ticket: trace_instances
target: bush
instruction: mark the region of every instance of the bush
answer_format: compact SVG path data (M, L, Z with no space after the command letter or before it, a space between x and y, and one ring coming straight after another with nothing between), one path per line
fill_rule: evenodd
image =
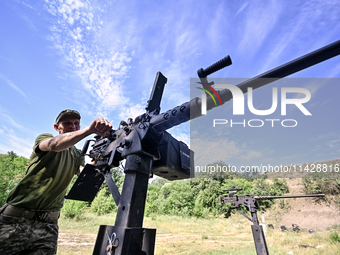
M66 200L64 205L61 211L61 214L65 216L67 218L73 219L77 219L78 220L82 218L84 208L87 206L87 203L82 201L70 200Z
M148 216L152 213L156 213L159 212L158 207L159 207L157 199L159 195L161 187L161 186L153 184L152 184L148 186L147 196L145 210L145 215Z
M99 215L111 213L116 211L116 205L114 200L110 192L108 192L108 188L107 188L104 186L98 193L91 205L91 211L96 213Z
M26 172L26 166L29 160L26 158L18 156L12 151L6 155L0 154L0 206L6 203L6 200L10 191L13 189L24 176Z
M194 190L194 203L195 203L194 207L193 214L198 217L203 217L211 213L215 215L219 214L224 212L223 205L220 201L220 197L223 193L222 182L222 180L203 178L205 179L193 180L191 182L191 189Z
M162 186L160 190L158 198L155 202L160 206L158 210L160 213L176 215L184 216L184 215L188 216L192 215L192 211L194 206L194 199L192 191L190 185L188 181L173 181Z
M336 244L340 243L340 235L336 232L334 232L330 234L329 239L332 244Z
M340 193L340 179L317 178L313 179L309 178L302 178L302 183L304 187L304 191L308 194L313 194L322 193L326 195L339 195Z
M272 194L276 195L274 196L279 196L283 195L287 193L289 193L289 188L285 179L274 179L272 185L270 185L271 193Z
M212 178L195 178L187 180L168 182L161 178L156 179L153 183L149 185L146 205L145 210L145 215L148 216L153 213L189 216L193 215L197 217L204 217L211 214L216 215L225 213L231 205L220 202L220 196L226 193L222 190L234 187L241 187L244 189L238 192L238 194L273 195L282 195L289 192L289 190L285 179L274 179L272 184L262 178L256 179L235 178L227 179L217 178ZM264 210L272 205L274 201L267 200L260 202L261 209ZM209 175L205 173L207 177Z
M266 182L266 179L261 178L253 180L253 184L252 193L255 195L263 196L267 195L274 196L279 196L284 195L284 194L289 192L289 189L287 183L285 179L274 179L272 184ZM266 209L271 207L275 202L275 200L261 200L259 201L260 209L261 211L265 211Z
M100 215L111 213L117 211L117 207L112 195L106 182L104 182L100 190L91 204L91 211L96 213ZM111 171L113 180L119 191L121 192L121 191L123 187L124 179L124 175L122 171L118 168L112 168Z

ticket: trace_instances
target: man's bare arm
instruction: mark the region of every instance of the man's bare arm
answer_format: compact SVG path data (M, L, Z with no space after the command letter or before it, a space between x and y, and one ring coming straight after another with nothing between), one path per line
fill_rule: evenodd
M87 136L91 134L85 129L81 130L80 130L63 134L61 134L50 139L44 141L39 144L39 149L42 151L55 151L57 152L62 151L71 147L81 140Z
M94 120L89 127L85 128L81 130L61 134L50 139L44 141L39 144L39 149L42 151L55 151L57 152L62 151L71 147L87 136L95 133L99 135L106 135L109 130L111 130L112 126L111 124L107 122L103 122L101 118Z

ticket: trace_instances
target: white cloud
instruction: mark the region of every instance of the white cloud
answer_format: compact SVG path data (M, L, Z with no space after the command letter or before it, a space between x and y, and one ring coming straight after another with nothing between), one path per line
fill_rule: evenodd
M326 142L326 145L331 149L338 149L339 145L340 139L334 139L336 140L331 140Z
M32 151L32 147L34 142L35 141L31 138L35 136L34 131L32 134L32 131L27 129L25 126L21 125L20 121L15 120L15 118L8 114L4 113L5 109L0 109L1 125L0 134L0 140L2 141L0 145L0 153L6 153L9 151L13 151L19 155L26 157L29 157Z
M220 161L227 162L231 159L239 155L243 151L237 145L234 141L223 140L213 141L211 139L199 138L191 138L190 142L191 146L195 152L195 165L207 165L214 162Z
M178 133L174 132L174 134L172 131L171 135L172 134L174 138L175 138L179 141L181 141L189 146L187 147L190 147L190 137L188 133Z
M52 20L50 41L53 41L55 47L67 61L67 68L80 77L83 87L92 98L94 107L93 112L105 117L115 110L119 110L119 117L136 117L144 107L147 96L146 89L141 92L140 105L131 106L132 102L136 100L136 95L129 90L131 85L125 83L132 70L132 62L134 54L138 54L139 61L138 65L139 69L134 73L139 79L138 89L142 90L142 86L151 86L156 71L160 70L171 79L165 89L166 95L162 101L162 110L164 105L176 106L189 100L189 82L190 74L188 70L198 54L201 50L200 41L200 32L192 26L188 26L189 17L183 15L187 10L185 5L179 21L171 16L165 17L161 14L157 14L142 22L137 18L139 10L135 8L129 8L125 5L119 5L110 9L110 20L106 15L105 10L98 8L90 2L85 1L65 1L60 4L52 1L45 9L56 16ZM157 30L157 34L144 38L142 34L147 34L150 26ZM170 34L157 28L175 25L176 29L172 29ZM167 54L171 52L170 59L167 61ZM144 49L150 47L149 51ZM143 43L142 40L149 40Z
M123 120L127 120L129 118L134 118L144 113L145 113L145 107L144 107L139 104L137 104L137 105L125 108L121 111L120 110L119 117Z
M0 58L10 62L13 62L13 60L8 58L1 55L0 54Z
M248 3L244 3L235 14L235 16L236 16L244 10L248 5Z
M248 151L244 151L244 155L242 155L241 154L240 159L245 160L251 160L262 157L263 155L263 153L259 151L256 151L250 150Z
M266 63L261 65L261 73L273 67L310 52L325 45L333 36L338 37L339 24L338 19L340 12L339 3L336 1L322 1L314 0L302 2L300 5L292 6L286 2L287 5L280 6L281 12L277 13L279 23L284 25L276 26L276 29L280 32L280 36L273 38L273 43L270 44L275 46L269 52ZM324 31L329 31L326 36L319 37L318 35ZM317 40L310 40L311 37L318 37ZM328 29L330 24L333 24L332 29ZM287 15L280 15L280 13L287 13ZM270 11L274 14L274 10Z
M339 78L340 72L340 63L336 65L335 64L334 68L331 69L329 73L330 74L326 76L328 77L336 77L338 76Z
M31 9L33 9L33 7L26 3L22 1L22 4Z
M31 153L32 153L32 149L34 141L29 139L25 138L18 137L14 131L9 129L5 129L7 130L3 132L0 132L0 137L5 135L5 139L4 137L2 137L1 141L6 141L6 143L1 143L0 146L0 152L5 153L9 151L13 151L19 155L29 158Z
M3 75L1 73L0 75L0 79L4 79L2 80L6 81L6 83L20 94L27 99L28 98L26 94L17 86L9 79Z
M280 16L280 13L282 10L278 2L272 1L270 2L264 2L259 5L253 3L251 7L246 9L247 11L245 15L244 23L242 24L240 19L240 22L238 32L243 35L237 47L239 52L243 54L247 55L248 58L255 54L263 44L270 33L277 23ZM267 5L264 9L262 4Z
M1 114L3 118L2 118L6 123L11 125L12 126L22 131L23 129L24 131L24 127L17 123L13 118L6 114L2 113L0 113Z
M53 25L50 29L51 33L50 39L54 44L54 46L67 61L67 68L78 75L82 82L83 87L97 102L95 112L104 115L116 108L122 102L126 102L122 87L122 83L130 67L128 65L131 59L126 52L113 49L102 48L96 36L102 30L102 22L100 12L95 13L94 8L89 1L72 0L68 0L63 3L51 2L46 6L46 10L55 16L52 20Z

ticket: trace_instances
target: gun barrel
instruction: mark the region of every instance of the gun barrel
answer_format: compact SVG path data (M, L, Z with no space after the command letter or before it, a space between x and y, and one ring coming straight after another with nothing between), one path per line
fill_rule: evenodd
M326 195L322 194L309 194L305 195L294 195L278 196L255 196L253 197L257 200L269 200L273 199L288 198L296 198L313 197L323 197Z
M262 86L281 78L283 78L287 76L300 71L307 68L324 61L336 56L340 54L340 40L328 45L309 53L289 62L269 71L237 85L245 94L247 91L247 87L251 87L255 89ZM262 79L263 78L272 78L270 79ZM259 81L260 78L262 81Z
M336 56L340 54L340 40L305 55L271 70L248 80L237 85L245 94L249 86L255 89L282 78L312 66ZM172 127L198 117L202 115L201 110L201 98L197 98L192 99L192 100L165 112L155 116L151 119L150 123L154 131L160 133ZM217 91L223 104L232 99L232 94L229 90L226 89ZM207 108L208 110L216 107L212 98L207 96Z

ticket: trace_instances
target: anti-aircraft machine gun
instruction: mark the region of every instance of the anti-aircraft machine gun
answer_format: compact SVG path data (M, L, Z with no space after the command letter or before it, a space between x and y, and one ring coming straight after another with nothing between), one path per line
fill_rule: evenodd
M231 216L231 211L236 210L254 224L251 227L257 255L268 255L269 253L262 226L259 223L257 215L257 210L259 210L260 206L258 201L263 200L269 200L287 198L294 198L317 197L324 197L324 194L297 195L275 196L257 196L253 194L251 195L238 195L237 192L242 190L242 186L237 188L225 189L222 191L229 191L229 194L224 195L220 197L221 202L227 203L231 203L232 205L225 214L225 217L228 218ZM239 210L242 205L250 212L251 218Z
M158 71L155 81L146 109L146 113L133 119L121 122L117 130L112 130L108 137L95 136L95 140L90 140L85 143L82 153L88 155L96 162L96 166L86 165L73 187L65 198L92 202L105 178L117 207L117 214L114 226L100 225L93 254L138 255L153 255L154 251L156 229L149 229L143 228L144 211L149 177L154 174L170 180L178 180L193 177L193 153L184 143L177 140L166 131L172 127L193 119L202 115L201 111L202 99L197 97L188 102L160 114L160 102L167 79ZM304 69L340 54L340 41L336 42L242 83L237 85L245 94L248 87L256 88ZM207 76L231 64L231 60L228 56L205 69L201 68L198 72L202 85L208 90L212 91L211 83L207 81ZM122 160L125 160L124 174L125 178L121 195L112 178L111 168L118 167ZM220 97L222 104L232 99L232 94L228 89L217 91L213 98ZM211 97L207 97L207 109L209 110L215 107L214 101ZM91 150L87 153L90 142L93 142Z

